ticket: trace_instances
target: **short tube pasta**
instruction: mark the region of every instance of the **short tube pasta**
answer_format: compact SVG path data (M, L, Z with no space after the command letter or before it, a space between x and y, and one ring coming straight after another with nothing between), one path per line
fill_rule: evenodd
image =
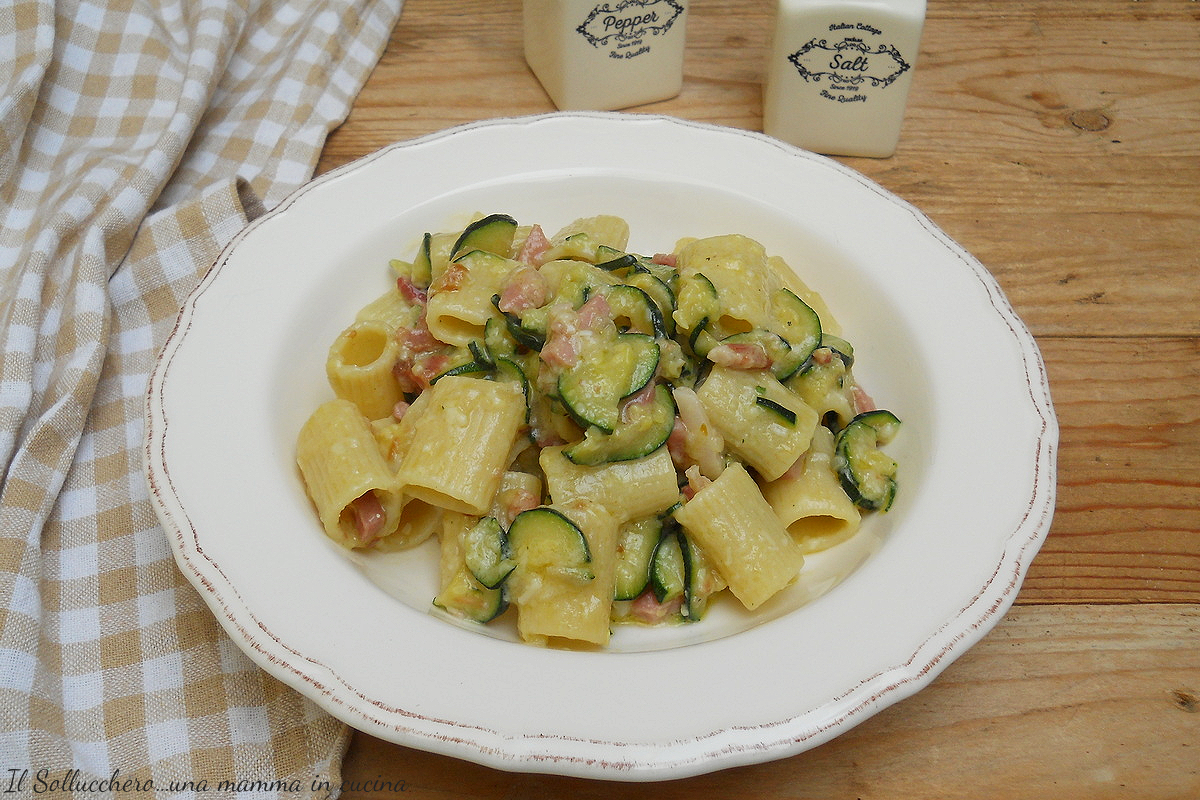
M759 472L765 480L773 480L785 473L808 448L819 419L818 414L767 372L732 369L715 365L709 376L696 392L709 418L722 435L728 448ZM772 404L791 414L791 418L772 406L763 404L760 399Z
M473 253L462 257L450 263L439 279L430 288L427 310L427 323L430 332L441 341L458 346L465 346L472 340L482 338L487 320L497 315L490 299L501 291L506 276L519 266L515 261L493 254Z
M329 383L338 397L352 401L371 420L387 417L402 397L401 389L391 373L399 354L399 345L393 334L393 329L378 320L363 320L350 326L339 335L329 350L326 367Z
M726 335L767 326L770 316L770 296L780 285L778 276L769 268L766 251L758 241L737 234L731 234L696 240L683 247L677 256L681 276L701 273L712 283L722 300L721 315L715 323Z
M819 426L814 433L812 445L798 468L761 487L764 497L793 536L804 553L818 552L848 539L859 529L861 514L842 489L832 465L834 450L834 435L827 429Z
M717 480L701 489L675 513L675 518L696 540L715 564L734 595L749 609L756 608L796 579L804 562L801 551L762 495L756 483L740 464L731 464Z
M396 531L403 506L403 496L395 477L378 449L368 421L353 402L337 398L319 406L302 427L298 438L296 459L325 532L331 539L348 548L368 546L387 537Z
M517 384L447 375L427 391L428 399L397 473L397 480L406 494L447 509L482 515L490 507L525 415L525 401L521 388Z
M379 323L394 331L400 328L410 328L416 323L421 310L409 300L404 297L397 289L393 288L362 308L356 316L355 322L371 321Z
M661 448L643 458L594 466L583 466L572 463L563 453L564 447L545 447L540 454L540 464L545 474L549 493L555 500L564 502L579 499L590 499L606 507L620 523L647 516L665 510L679 499L679 490L673 462L667 448Z

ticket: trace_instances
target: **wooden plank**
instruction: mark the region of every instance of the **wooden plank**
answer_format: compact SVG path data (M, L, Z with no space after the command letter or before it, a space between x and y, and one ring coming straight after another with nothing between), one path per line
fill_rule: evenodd
M1039 344L1045 359L1060 429L1057 507L1050 534L1031 568L1017 602L1160 602L1200 603L1200 339L1042 339Z
M396 785L412 800L449 797L470 800L552 797L580 800L686 800L753 796L759 800L791 798L859 798L863 800L1017 800L1131 798L1142 800L1182 800L1200 795L1200 610L1188 606L1017 607L986 637L918 694L889 708L830 743L784 760L675 781L634 784L508 773L385 743L361 734L355 736L344 768L348 780L393 783L382 791L351 787L341 796L346 800L396 798Z
M1131 336L1182 337L1200 335L1200 213L1200 206L1180 207L1177 212L1141 213L1107 209L1089 211L1051 210L1056 198L1048 198L1043 211L1004 213L972 209L968 200L961 209L944 209L944 200L908 198L991 271L1034 336ZM1182 191L1171 196L1177 204L1186 196ZM1143 182L1147 195L1155 192Z

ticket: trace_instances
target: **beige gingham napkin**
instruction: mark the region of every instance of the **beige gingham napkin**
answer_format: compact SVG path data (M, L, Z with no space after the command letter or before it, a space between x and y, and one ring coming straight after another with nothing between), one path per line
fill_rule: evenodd
M348 729L255 667L230 641L178 569L146 496L141 461L143 399L149 372L184 299L236 231L310 178L326 136L345 116L385 45L400 12L401 0L10 0L0 5L0 606L0 795L88 797L326 797L336 795Z

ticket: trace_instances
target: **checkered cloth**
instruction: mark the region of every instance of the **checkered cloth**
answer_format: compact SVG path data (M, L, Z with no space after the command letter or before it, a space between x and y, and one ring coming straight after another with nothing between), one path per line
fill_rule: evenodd
M348 729L259 670L233 645L178 569L146 495L141 462L143 399L149 372L187 294L238 230L310 178L326 136L345 116L400 16L401 0L7 0L0 10L0 600L0 789L58 786L46 796L98 797L85 781L135 778L141 787L104 796L131 797L175 796L184 797L327 797L336 792Z

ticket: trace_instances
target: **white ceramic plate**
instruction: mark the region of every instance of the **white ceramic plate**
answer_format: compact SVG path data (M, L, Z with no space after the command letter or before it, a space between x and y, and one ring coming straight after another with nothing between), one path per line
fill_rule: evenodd
M261 666L354 727L390 741L507 769L629 780L672 778L788 756L820 744L919 689L994 625L1010 605L1052 519L1057 431L1042 361L1034 342L987 271L914 208L839 164L753 133L636 114L554 114L478 123L394 146L314 180L237 237L187 302L153 375L147 401L147 472L152 495L182 569L235 641ZM389 257L410 258L422 232L458 226L475 211L501 211L551 229L579 216L610 212L630 220L632 251L668 251L680 236L743 232L784 258L825 298L857 349L856 375L880 403L904 419L903 432L887 449L901 464L901 490L893 510L870 519L862 536L832 554L812 559L801 582L752 615L721 602L702 623L659 632L620 628L606 653L540 649L512 642L503 627L485 636L430 614L436 559L429 547L389 558L352 559L322 536L292 461L296 430L328 393L323 368L327 347L359 307L387 288Z

